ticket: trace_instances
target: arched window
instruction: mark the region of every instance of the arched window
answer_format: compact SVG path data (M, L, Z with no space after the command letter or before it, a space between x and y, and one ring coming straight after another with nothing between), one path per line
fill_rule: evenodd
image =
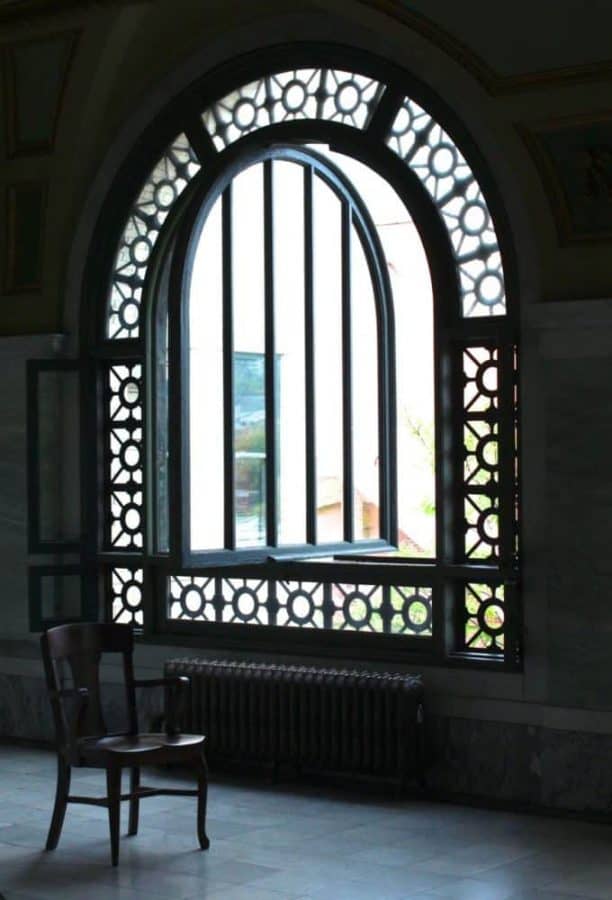
M110 615L154 633L207 634L217 641L322 652L359 652L403 658L413 649L423 659L460 658L518 664L516 364L513 304L498 237L502 208L492 209L469 158L480 159L428 110L426 92L398 71L330 47L300 49L304 64L288 70L279 53L248 61L251 79L232 67L207 80L180 108L177 121L183 127L150 170L128 211L112 264L102 329L95 342L104 386L104 513L98 558L106 566Z

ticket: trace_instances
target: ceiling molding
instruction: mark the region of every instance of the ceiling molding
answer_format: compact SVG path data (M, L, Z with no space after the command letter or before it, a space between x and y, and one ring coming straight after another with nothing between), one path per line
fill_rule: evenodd
M375 10L405 25L420 34L465 68L492 95L505 95L557 87L563 87L612 79L612 59L587 64L534 71L507 76L496 71L478 54L458 38L423 14L406 9L399 0L355 0L360 5ZM17 23L68 11L82 11L88 9L142 5L152 4L153 0L0 0L0 23Z
M356 0L359 4L376 10L400 22L423 36L456 61L476 78L491 95L503 95L521 93L526 91L568 86L604 80L612 78L612 59L593 63L524 73L508 76L501 75L486 63L478 54L459 39L424 15L407 9L397 0Z
M140 5L152 2L152 0L0 0L0 23L19 23L33 19L47 16L68 11L81 11L85 9L100 7Z

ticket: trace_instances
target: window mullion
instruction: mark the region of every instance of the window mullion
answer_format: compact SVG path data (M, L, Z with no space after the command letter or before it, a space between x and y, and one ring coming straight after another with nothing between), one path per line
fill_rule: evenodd
M315 546L317 531L316 506L316 460L314 346L314 235L313 210L313 168L307 165L304 169L304 310L305 320L304 324L305 346L305 430L306 452L306 529L307 543Z
M499 344L499 403L500 407L499 438L499 470L500 484L499 495L500 565L506 572L512 569L517 558L516 537L516 466L517 460L515 402L516 379L515 368L515 347L510 343Z
M265 406L266 436L266 517L267 545L276 546L278 542L277 497L278 492L277 477L278 473L277 460L277 395L276 372L274 258L273 180L272 160L264 162L264 208L263 212L264 230L265 288Z
M233 365L234 349L233 320L233 258L232 235L232 188L229 184L222 194L222 238L223 260L222 274L223 284L223 308L222 317L223 339L224 423L224 512L225 516L224 527L225 547L234 550L236 537L235 530L234 448L234 378Z
M351 543L354 539L353 494L353 441L352 366L351 288L351 245L352 213L351 208L347 202L342 203L341 234L342 274L342 362L343 384L342 388L343 406L343 506L344 540Z

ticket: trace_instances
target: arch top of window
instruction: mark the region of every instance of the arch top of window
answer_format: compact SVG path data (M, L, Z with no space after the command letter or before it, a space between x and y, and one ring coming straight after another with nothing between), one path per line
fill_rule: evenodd
M202 195L195 194L180 227L188 242L178 241L171 264L182 273L181 305L185 302L189 325L185 337L185 421L191 422L189 443L197 460L201 420L207 421L205 440L208 454L216 446L218 469L228 465L219 453L229 433L232 450L232 485L217 497L218 480L191 459L184 476L190 503L187 562L227 563L278 556L315 555L344 552L360 546L371 551L393 549L394 528L388 493L393 482L389 470L389 423L392 377L387 349L393 339L393 299L381 240L367 203L354 182L340 166L312 146L279 145L246 154ZM334 386L342 392L339 451L343 455L338 478L329 476L307 487L320 463L315 435L331 425L328 408L314 394L314 380L320 377L321 366L337 348L342 372ZM378 423L370 496L378 500L377 521L364 526L356 511L362 496L353 473L354 456L352 436L357 418L356 406ZM337 534L331 523L316 523L315 493L338 490L342 520ZM293 469L300 450L288 444L311 415L302 474ZM295 501L287 498L301 476L308 499L296 531ZM363 349L364 328L371 337L368 359L360 364L361 380L354 386L352 355ZM258 489L240 482L238 471L246 465L266 469ZM238 496L256 494L258 514L245 512ZM291 267L291 280L301 267L303 294L287 276ZM231 413L215 399L228 393ZM262 519L254 544L251 519ZM367 396L363 397L363 377L373 377ZM210 388L207 401L201 398L202 381ZM251 178L248 189L237 187L245 175ZM199 505L199 497L207 496L206 516ZM317 230L312 226L324 209L326 214ZM203 282L207 280L207 301L201 304ZM203 280L200 250L208 273ZM325 352L317 345L326 332ZM272 496L264 484L276 483ZM359 289L355 291L355 272L359 272ZM217 496L216 516L209 513ZM167 313L165 295L158 296ZM251 215L262 227L254 229ZM309 390L313 406L307 411Z
M378 138L419 178L444 223L453 252L463 318L504 316L507 310L504 274L499 244L492 215L476 175L454 139L428 110L406 95L367 75L319 66L274 72L241 86L212 103L201 113L202 141L214 154L222 154L231 144L260 129L295 120L329 121L366 133L377 120L385 119L389 124ZM198 151L185 133L180 133L168 146L146 178L138 196L129 209L112 266L105 320L105 338L113 341L140 337L143 288L153 251L167 217L186 187L206 167L206 155Z

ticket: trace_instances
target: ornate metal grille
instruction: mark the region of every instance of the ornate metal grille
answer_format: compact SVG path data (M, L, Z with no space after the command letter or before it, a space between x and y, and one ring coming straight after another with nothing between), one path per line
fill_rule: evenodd
M123 567L110 570L111 621L130 624L141 629L143 625L143 570Z
M463 440L465 460L464 474L465 558L470 559L486 559L495 560L499 558L499 537L500 489L499 448L500 409L499 394L499 353L496 347L468 347L463 352L464 408Z
M276 613L276 624L295 627L325 628L328 617L325 600L325 588L323 584L314 582L278 580L275 585L277 606Z
M433 588L429 587L351 584L334 582L319 582L205 576L169 576L167 583L167 615L170 620L269 625L429 637L432 633Z
M108 500L105 542L108 549L119 549L123 551L143 550L143 453L143 428L142 363L125 362L110 365L107 372L105 408L107 441L106 446L106 495Z
M478 583L472 583L465 586L464 603L464 650L478 652L486 651L490 653L503 654L505 645L505 632L506 614L504 600L504 586Z
M459 273L463 305L463 315L467 317L506 314L504 277L497 237L488 206L473 172L454 141L432 116L410 98L406 98L393 123L387 143L417 175L431 196L447 227L454 251Z
M166 220L190 181L199 175L203 161L259 129L301 119L335 122L387 146L417 175L438 211L452 245L461 301L454 313L470 341L469 319L486 316L502 319L506 313L505 282L498 240L491 212L475 174L454 140L431 114L393 85L345 70L312 67L273 73L242 86L203 110L191 110L187 135L179 134L156 163L130 207L113 262L102 339L104 402L104 483L106 502L102 549L114 553L107 580L111 619L144 626L143 577L153 582L144 541L144 347L142 318L144 285L152 256ZM452 505L454 557L466 564L458 576L437 573L434 562L428 575L410 573L411 566L397 571L398 584L360 583L320 575L300 570L300 579L235 577L236 568L221 576L163 574L167 622L269 625L433 639L434 635L434 597L439 589L455 591L453 651L498 657L510 652L504 646L514 642L513 592L486 580L498 577L483 568L476 574L465 567L485 563L492 568L517 553L516 525L518 505L516 462L517 430L508 392L499 390L509 365L503 338L494 345L481 336L476 346L462 346L453 360L461 382L453 399L453 430L461 456L449 496L436 499ZM124 350L108 342L134 340ZM165 573L176 571L174 558L165 564ZM482 323L478 331L490 336L489 323Z
M506 305L503 269L496 232L488 206L474 173L452 138L427 111L406 97L394 120L386 143L416 173L432 197L450 234L458 269L465 317L506 314ZM335 121L362 130L370 122L386 86L365 76L334 69L298 69L274 74L242 86L206 109L200 118L218 152L247 134L266 126L299 119ZM148 264L163 223L182 192L202 167L187 137L180 133L155 165L128 214L113 268L105 335L112 340L140 336L140 305Z
M303 119L322 119L339 122L361 129L367 124L371 111L377 104L384 88L376 81L358 74L332 69L297 69L270 75L241 87L216 103L204 112L202 120L217 149L221 150L234 141L255 130L279 122Z
M140 333L140 307L142 300L142 290L150 258L162 227L172 207L189 182L197 173L201 167L185 135L179 134L152 170L130 211L121 237L113 268L107 320L107 336L111 339L137 338Z

